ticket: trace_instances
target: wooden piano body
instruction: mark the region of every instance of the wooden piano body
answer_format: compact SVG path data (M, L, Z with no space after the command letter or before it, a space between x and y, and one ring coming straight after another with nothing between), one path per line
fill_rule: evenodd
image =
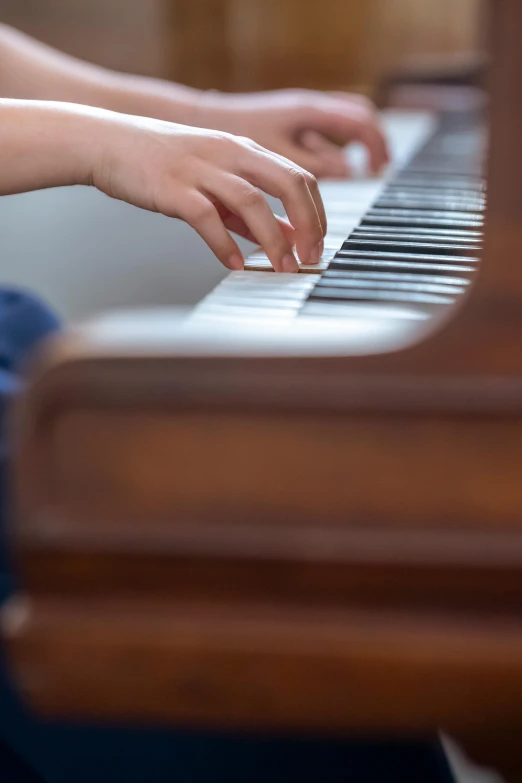
M428 318L414 329L371 333L368 324L314 316L263 324L157 313L115 316L67 333L40 358L15 418L16 541L23 588L4 613L4 628L18 685L37 709L53 715L314 732L382 732L408 734L445 730L461 740L475 758L499 767L511 779L522 779L519 733L522 728L522 178L522 115L517 88L522 78L522 5L516 0L496 0L491 23L493 51L486 233L480 274L441 318Z

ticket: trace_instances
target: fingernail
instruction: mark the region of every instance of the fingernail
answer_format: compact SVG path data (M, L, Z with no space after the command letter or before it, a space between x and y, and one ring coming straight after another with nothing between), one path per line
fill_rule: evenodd
M234 254L229 257L228 262L228 267L233 270L244 270L244 260L239 254Z
M322 254L324 247L324 243L321 241L318 245L313 248L310 253L308 262L310 265L318 263Z
M292 254L287 254L283 256L281 263L281 267L283 272L292 273L298 272L298 265L296 260Z

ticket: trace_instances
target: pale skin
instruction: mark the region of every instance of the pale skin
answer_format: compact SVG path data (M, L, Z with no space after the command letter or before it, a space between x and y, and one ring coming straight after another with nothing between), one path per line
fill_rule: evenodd
M372 106L363 99L350 95L329 95L304 91L284 91L246 95L204 93L167 82L112 72L62 54L6 26L0 25L0 132L0 195L68 184L88 184L139 207L183 219L196 229L227 269L241 269L245 261L231 231L262 245L276 271L297 272L296 255L303 264L316 263L322 251L327 221L315 176L345 176L349 174L341 147L354 139L366 145L371 169L377 172L388 160L387 148ZM280 197L289 219L274 216L263 194Z

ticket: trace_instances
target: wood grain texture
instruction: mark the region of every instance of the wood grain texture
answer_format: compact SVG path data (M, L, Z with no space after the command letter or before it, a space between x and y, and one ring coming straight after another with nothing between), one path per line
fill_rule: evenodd
M445 615L347 612L279 605L277 610L262 604L205 604L73 601L65 599L40 599L29 607L32 621L26 626L24 605L10 605L6 623L17 634L10 647L21 690L38 710L50 714L95 719L219 727L302 731L308 734L368 733L422 736L441 727L463 742L476 760L497 767L511 780L521 773L517 736L522 724L522 639L519 623L491 618L453 622Z
M103 605L63 597L37 601L31 609L33 619L24 639L22 680L39 706L55 712L107 717L121 717L283 729L290 727L317 731L364 730L423 733L441 725L450 732L473 733L479 713L483 732L501 723L506 730L522 717L522 632L517 624L492 618L454 622L445 615L392 612L363 612L260 603L178 602L173 603L105 601ZM11 605L9 621L23 629L24 606ZM150 669L150 649L154 647L155 669ZM99 685L110 681L109 694Z
M46 493L33 498L33 514L45 505L56 524L81 526L113 532L142 524L146 517L156 526L195 528L197 524L255 527L289 525L334 527L429 530L522 531L520 512L522 505L522 420L517 417L438 417L431 420L404 415L391 417L303 415L246 414L225 412L173 411L157 409L144 412L79 411L60 417L47 437L37 470Z

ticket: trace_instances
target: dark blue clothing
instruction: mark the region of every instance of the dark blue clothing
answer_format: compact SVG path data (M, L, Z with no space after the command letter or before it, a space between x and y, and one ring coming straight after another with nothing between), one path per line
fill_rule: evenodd
M0 650L0 783L173 783L328 783L451 783L452 778L439 741L322 740L309 738L254 737L246 735L172 731L151 727L147 729L75 725L41 720L34 717L18 699ZM58 319L36 299L24 293L0 289L0 595L3 601L13 588L5 531L6 503L5 468L8 451L5 428L5 410L20 387L19 368L39 341L59 328Z

